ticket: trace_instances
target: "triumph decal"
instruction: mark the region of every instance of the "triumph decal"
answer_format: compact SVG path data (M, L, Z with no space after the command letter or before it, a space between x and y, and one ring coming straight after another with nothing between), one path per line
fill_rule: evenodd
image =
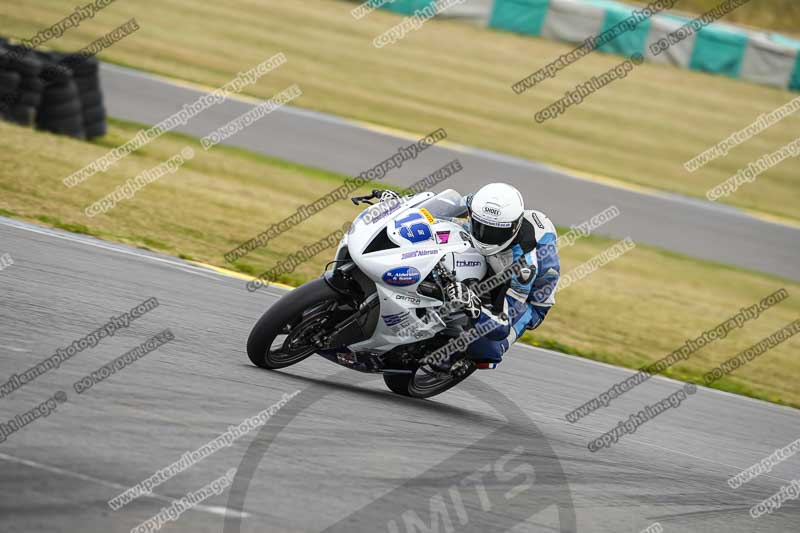
M456 263L456 267L477 267L481 266L482 262L477 260L457 260Z
M387 271L383 274L382 279L386 284L394 286L407 286L412 285L420 281L421 278L419 270L413 267L398 267Z

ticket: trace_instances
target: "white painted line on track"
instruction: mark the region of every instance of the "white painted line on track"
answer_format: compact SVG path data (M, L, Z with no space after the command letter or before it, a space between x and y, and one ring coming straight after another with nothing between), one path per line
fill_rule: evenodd
M0 453L0 460L21 464L29 467L72 478L101 485L121 491L125 491L130 488L123 485L80 473L14 456L3 453ZM234 517L245 518L250 516L250 513L234 511L225 507L217 506L211 506L200 504L189 509L223 516L229 515ZM171 503L176 499L154 493L139 496L142 498L149 498Z
M0 225L31 232L42 235L69 241L131 256L141 259L164 264L185 272L210 279L233 279L218 272L184 262L180 260L161 257L151 253L144 253L123 245L111 243L92 237L74 234L67 232L39 226L11 219L0 217ZM284 293L276 293L262 290L264 293L279 297ZM280 290L276 287L269 287L273 289Z
M27 353L31 352L30 350L18 348L10 346L4 345L0 345L0 348L5 349L9 351L20 353Z

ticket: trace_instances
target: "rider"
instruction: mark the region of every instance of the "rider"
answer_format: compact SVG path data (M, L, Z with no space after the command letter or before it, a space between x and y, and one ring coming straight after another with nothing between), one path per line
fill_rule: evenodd
M502 359L503 353L527 330L533 330L539 326L555 302L555 290L561 273L556 241L557 237L554 225L543 213L533 210L525 210L522 196L516 188L504 183L492 183L463 198L469 215L465 228L470 232L475 248L486 257L489 268L486 277L498 274L516 262L520 263L519 275L515 275L482 302L467 286L459 282L451 284L447 290L450 299L465 302L467 314L473 319L473 326L484 325L489 332L469 345L467 349L468 356L484 368L494 368Z

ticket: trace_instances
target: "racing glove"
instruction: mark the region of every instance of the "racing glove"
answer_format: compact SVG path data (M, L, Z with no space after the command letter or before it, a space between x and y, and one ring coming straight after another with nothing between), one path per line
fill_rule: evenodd
M446 287L446 294L450 302L463 308L464 312L470 319L475 320L479 318L481 311L481 303L480 298L476 295L465 285L459 281L455 281Z

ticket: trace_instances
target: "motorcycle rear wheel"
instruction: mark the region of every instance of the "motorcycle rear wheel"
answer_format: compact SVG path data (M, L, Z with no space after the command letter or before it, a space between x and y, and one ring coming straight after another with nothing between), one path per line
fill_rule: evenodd
M404 396L422 399L432 397L442 393L456 386L472 374L477 369L474 363L468 362L469 367L466 371L458 375L433 373L429 372L425 367L421 367L410 373L384 373L383 377L387 386L391 391Z

